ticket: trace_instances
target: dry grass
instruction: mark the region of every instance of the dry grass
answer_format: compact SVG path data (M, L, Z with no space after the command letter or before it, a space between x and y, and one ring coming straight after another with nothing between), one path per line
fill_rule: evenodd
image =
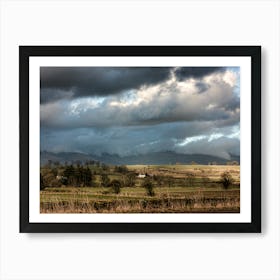
M187 196L174 197L167 194L161 194L154 198L144 198L140 199L131 197L125 200L121 197L114 199L92 199L86 195L82 197L74 197L70 199L65 199L56 197L51 201L44 201L40 203L41 213L173 213L210 212L222 212L226 213L233 212L240 212L240 202L239 191L233 190L226 195L222 192L213 192L203 193L205 192L192 193Z

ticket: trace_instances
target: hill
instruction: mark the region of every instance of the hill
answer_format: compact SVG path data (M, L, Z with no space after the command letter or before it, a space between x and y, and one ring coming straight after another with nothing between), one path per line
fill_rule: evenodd
M93 155L74 152L64 152L56 153L44 151L41 151L40 155L41 161L41 165L47 164L49 160L53 162L59 162L63 164L67 161L69 163L79 161L82 163L89 161L98 161L102 163L114 165L134 165L138 164L149 165L157 165L174 164L178 163L183 164L189 164L192 162L203 165L215 162L217 164L225 164L230 160L214 156L198 154L180 154L173 152L169 151L163 152L157 152L146 154L126 156L122 157L118 155L112 154ZM230 161L235 161L240 162L240 156L231 155Z

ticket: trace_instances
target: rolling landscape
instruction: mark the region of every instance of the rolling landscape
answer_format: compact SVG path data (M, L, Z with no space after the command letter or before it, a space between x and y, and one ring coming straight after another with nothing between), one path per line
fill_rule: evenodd
M47 164L50 160L53 162L69 163L77 161L84 162L94 161L98 161L106 164L125 165L150 164L152 165L169 164L171 165L180 163L185 164L190 164L193 162L198 163L203 165L214 164L225 165L230 162L234 162L235 164L239 164L240 160L240 156L231 155L230 160L222 158L215 156L196 154L180 154L170 151L161 152L144 154L140 155L127 156L123 156L108 154L96 155L90 154L86 154L75 152L70 153L68 152L54 153L44 151L40 153L41 160L40 158L41 165Z
M239 67L155 67L57 67L45 66L40 69L40 213L47 213L208 213L240 213L240 116Z
M143 164L133 165L108 165L96 160L91 156L86 157L82 154L76 153L57 155L53 153L42 153L46 164L41 167L41 213L147 213L199 213L207 211L213 213L226 212L231 213L240 211L240 188L239 165L237 161L229 161L223 165L219 165L215 162L209 162L207 166L192 161L188 164L168 164L162 165L158 164L148 165ZM194 155L185 159L218 159L214 157ZM64 165L57 160L63 158ZM153 162L163 160L156 158Z

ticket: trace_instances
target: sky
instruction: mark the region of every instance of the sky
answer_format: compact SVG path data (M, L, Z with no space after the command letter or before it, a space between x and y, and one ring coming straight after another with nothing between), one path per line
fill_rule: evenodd
M116 154L122 156L142 154L153 152L171 151L186 154L202 154L218 156L229 160L231 154L240 155L240 67L40 67L40 145L41 150L55 152L79 152L88 154L99 155L103 153Z

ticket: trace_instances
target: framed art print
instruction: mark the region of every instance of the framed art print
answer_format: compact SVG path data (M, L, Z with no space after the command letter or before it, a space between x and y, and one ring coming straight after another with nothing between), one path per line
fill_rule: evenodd
M20 104L20 232L261 232L261 46L19 46Z

